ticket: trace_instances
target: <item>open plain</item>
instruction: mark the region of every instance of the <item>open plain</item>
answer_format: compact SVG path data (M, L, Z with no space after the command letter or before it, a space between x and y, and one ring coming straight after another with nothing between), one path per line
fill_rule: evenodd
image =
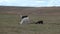
M60 34L60 7L13 7L9 6L11 7L5 6L0 6L0 34ZM33 23L39 20L43 20L44 24L33 24L21 25L19 24L20 18L19 20L20 16L18 15L28 15L32 21Z

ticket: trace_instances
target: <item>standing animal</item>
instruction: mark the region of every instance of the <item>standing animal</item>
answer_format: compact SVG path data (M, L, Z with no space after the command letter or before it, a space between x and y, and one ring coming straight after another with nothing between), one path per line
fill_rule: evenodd
M27 16L21 16L21 20L20 24L26 24L30 23L29 17Z

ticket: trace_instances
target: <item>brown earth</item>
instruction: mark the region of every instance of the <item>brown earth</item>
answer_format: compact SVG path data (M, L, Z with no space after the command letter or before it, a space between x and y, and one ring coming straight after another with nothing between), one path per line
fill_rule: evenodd
M5 6L0 6L0 34L60 34L60 7L17 7L9 6L11 7ZM33 23L39 20L43 20L44 24L34 24L22 25L17 24L19 23L19 19L20 17L16 15L11 15L13 14L19 14L28 15L32 15L30 17ZM38 16L37 17L37 15L38 15ZM39 15L40 15L40 16L39 17Z
M30 15L32 14L35 15L60 15L60 7L20 7L8 6L0 6L0 14L5 14L3 13L8 14L19 14L28 15L26 14Z

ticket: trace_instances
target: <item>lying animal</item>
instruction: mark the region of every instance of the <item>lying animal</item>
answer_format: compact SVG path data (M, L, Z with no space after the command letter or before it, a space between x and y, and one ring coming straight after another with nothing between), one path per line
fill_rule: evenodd
M38 21L34 24L43 24L43 21Z

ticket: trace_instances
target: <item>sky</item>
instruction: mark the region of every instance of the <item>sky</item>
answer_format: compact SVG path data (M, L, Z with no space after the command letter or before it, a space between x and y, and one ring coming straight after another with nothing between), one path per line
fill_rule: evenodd
M60 0L0 0L0 6L24 6L37 7L45 7L56 6L60 6Z

